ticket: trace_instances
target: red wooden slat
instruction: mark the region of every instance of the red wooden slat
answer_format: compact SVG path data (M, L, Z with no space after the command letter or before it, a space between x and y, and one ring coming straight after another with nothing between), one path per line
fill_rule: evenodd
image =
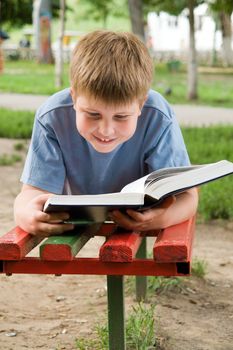
M0 260L18 260L22 258L32 250L35 246L41 242L43 238L39 237L36 237L26 232L19 227L17 226L10 231L5 234L1 237L0 238Z
M128 233L118 233L113 235L109 237L105 243L101 247L99 253L100 260L106 262L131 262L135 256L142 239L139 233L133 232Z
M57 275L64 274L73 274L96 275L124 275L155 276L181 276L189 274L189 262L183 263L185 273L182 272L182 269L179 269L176 263L157 263L152 259L135 259L130 263L125 263L103 262L96 258L74 258L73 260L64 262L58 261L44 261L37 258L29 257L18 261L7 261L3 262L3 267L1 272L8 274L16 273L31 274L53 274Z
M182 262L189 261L192 249L192 244L194 235L194 231L195 217L191 218L191 219L179 224L172 226L161 231L156 240L153 249L153 254L155 262Z

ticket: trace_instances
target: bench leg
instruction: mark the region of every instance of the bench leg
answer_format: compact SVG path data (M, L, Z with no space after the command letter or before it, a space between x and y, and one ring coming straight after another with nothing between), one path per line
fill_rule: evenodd
M108 320L109 342L109 350L126 350L125 343L125 328L124 305L124 283L123 276L116 276L109 275L107 278L107 284L108 306Z
M145 276L136 276L136 301L138 302L142 301L146 301L147 285L147 277ZM138 250L136 258L146 259L147 255L147 246L146 237L144 237Z

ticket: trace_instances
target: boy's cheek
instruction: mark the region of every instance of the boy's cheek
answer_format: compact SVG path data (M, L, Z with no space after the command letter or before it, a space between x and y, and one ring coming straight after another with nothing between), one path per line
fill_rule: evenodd
M81 118L76 118L76 127L77 129L80 133L81 134L89 132L91 132L93 128L93 124L92 126L91 123Z

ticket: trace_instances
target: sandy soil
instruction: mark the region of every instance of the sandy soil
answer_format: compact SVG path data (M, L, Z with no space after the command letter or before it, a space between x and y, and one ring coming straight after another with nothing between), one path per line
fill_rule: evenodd
M84 276L44 276L14 275L10 277L0 274L1 285L0 300L0 349L8 350L39 349L51 350L60 349L75 349L75 339L80 336L89 337L93 335L92 325L106 321L106 277ZM233 223L218 224L213 223L209 225L197 225L193 256L205 260L208 264L208 272L204 280L192 277L185 281L183 291L152 295L149 301L156 304L155 313L156 327L155 332L161 341L163 350L233 350ZM11 166L0 166L0 236L13 227L12 207L14 198L20 189L19 178L22 168L22 162ZM82 255L96 254L103 239L98 238L90 241ZM15 153L13 147L14 141L0 139L0 156L4 153ZM132 296L128 296L126 304L126 312L134 301Z

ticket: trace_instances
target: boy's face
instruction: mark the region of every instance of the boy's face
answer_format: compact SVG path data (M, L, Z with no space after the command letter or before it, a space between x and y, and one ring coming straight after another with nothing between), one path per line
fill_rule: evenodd
M78 95L74 102L74 108L76 111L76 125L79 132L94 148L97 152L105 153L113 151L118 146L132 137L136 129L138 118L141 112L139 101L135 101L126 105L114 106L110 105L103 101L95 99L85 95ZM71 93L73 96L72 90Z

